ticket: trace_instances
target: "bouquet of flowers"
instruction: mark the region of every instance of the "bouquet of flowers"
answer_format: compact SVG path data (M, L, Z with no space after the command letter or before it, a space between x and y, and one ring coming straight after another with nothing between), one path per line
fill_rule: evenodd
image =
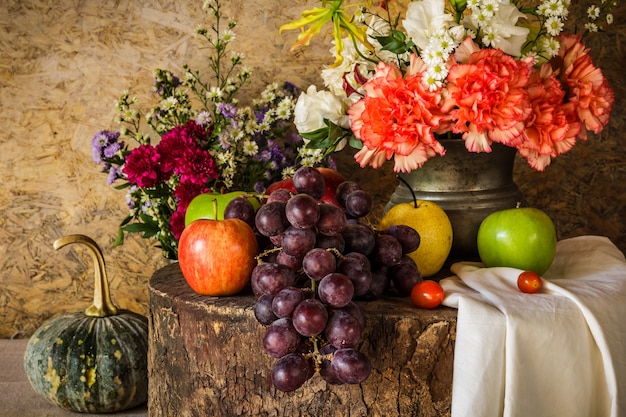
M322 6L304 11L301 19L281 26L281 30L303 29L293 47L307 45L326 22L333 22L335 63L320 72L327 90L318 91L313 85L299 97L295 110L295 125L310 147L334 151L349 143L359 150L354 157L362 167L369 165L376 168L393 158L395 172L407 172L419 168L432 156L446 154L438 138L457 137L464 140L468 152L490 152L492 143L500 143L517 149L533 168L542 172L553 158L570 150L578 140L586 140L588 130L599 133L609 121L614 95L601 70L595 67L580 35L562 33L571 0L542 0L538 5L525 7L517 0L419 0L408 3L405 16L392 16L389 10L391 0L381 0L379 12L371 10L372 2L351 4L343 0L321 0ZM611 9L617 4L602 0L601 5L589 7L586 32L593 32L612 22Z
M251 71L242 65L242 55L228 52L236 22L230 20L224 29L219 0L207 0L203 8L215 17L215 22L210 29L199 28L195 31L208 42L214 53L208 60L212 77L205 79L199 72L184 64L184 76L180 78L167 70L157 69L154 73L155 79L153 91L158 98L158 104L144 115L136 109L136 100L125 91L116 104L117 120L122 126L118 131L104 130L96 133L92 140L93 159L108 176L108 184L127 191L127 203L131 212L121 223L116 244L123 244L124 232L139 232L145 238L157 239L165 257L176 260L178 240L183 229L185 212L192 199L199 194L209 192L223 193L238 190L262 193L267 185L292 175L299 166L328 164L322 150L307 148L293 127L293 111L299 91L289 83L269 85L252 105L240 107L237 97L238 90L251 79ZM161 140L155 145L146 129Z

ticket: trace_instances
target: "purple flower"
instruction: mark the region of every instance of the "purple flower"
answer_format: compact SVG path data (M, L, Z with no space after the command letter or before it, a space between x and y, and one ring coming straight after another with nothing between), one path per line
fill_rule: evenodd
M103 149L103 155L107 158L112 158L116 153L120 151L122 144L119 142L115 142L110 144Z
M282 164L285 160L285 155L282 149L278 146L274 145L275 146L270 147L270 149L272 156L272 160L278 162L276 163Z
M269 109L269 106L265 106L265 107L257 109L255 112L255 115L258 123L260 123L264 121L265 115Z
M262 181L255 182L254 189L257 194L264 194L266 190L266 186L265 185Z
M288 95L295 96L299 95L300 91L300 89L296 86L290 82L286 81L282 86L287 96Z
M136 206L136 200L134 195L133 194L140 188L136 187L138 186L132 185L129 189L126 196L126 203L130 210L133 210Z
M230 137L226 131L220 133L218 137L219 139L219 143L220 147L224 150L228 150L231 146Z
M120 167L118 166L111 166L109 170L109 174L107 178L107 183L108 185L112 185L115 181L116 179L123 178Z
M149 209L154 206L154 203L150 200L148 200L144 202L141 208L143 214L149 214Z
M263 149L261 152L255 155L254 155L253 159L266 162L270 160L272 157L272 153L267 149Z
M103 151L108 147L114 144L118 143L118 141L120 134L119 132L105 130L97 132L93 137L92 140L92 159L98 164L102 163L103 157L107 157Z
M229 103L222 103L222 102L217 104L217 108L220 113L226 118L230 118L234 117L237 113L237 109L233 104Z

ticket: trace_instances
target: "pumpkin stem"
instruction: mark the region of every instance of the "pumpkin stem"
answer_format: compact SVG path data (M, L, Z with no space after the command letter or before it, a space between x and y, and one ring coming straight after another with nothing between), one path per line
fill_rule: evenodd
M89 248L94 261L94 297L93 304L85 310L85 314L90 317L105 317L118 314L118 309L112 301L110 296L108 280L106 273L104 257L100 248L94 240L87 236L78 234L64 236L54 241L53 245L55 250L57 250L69 244L76 243L83 244Z

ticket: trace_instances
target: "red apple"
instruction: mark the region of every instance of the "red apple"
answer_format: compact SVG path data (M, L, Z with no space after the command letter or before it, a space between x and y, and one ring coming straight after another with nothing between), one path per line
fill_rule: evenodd
M275 182L269 185L266 190L265 194L268 195L272 193L274 191L280 189L285 189L290 191L294 193L296 192L295 188L293 184L293 179L291 177Z
M323 175L325 182L325 192L320 200L325 203L332 204L340 207L340 205L336 198L336 190L339 184L347 180L337 171L330 168L319 167L318 169ZM294 187L292 178L288 178L274 183L269 186L266 191L267 195L271 194L272 191L283 188L295 193L296 191Z
M242 291L249 283L252 271L256 263L255 257L258 253L258 246L256 237L252 228L242 220L236 219L219 220L199 219L189 224L184 230L179 241L178 261L182 273L189 286L198 294L210 296L227 296L236 294Z

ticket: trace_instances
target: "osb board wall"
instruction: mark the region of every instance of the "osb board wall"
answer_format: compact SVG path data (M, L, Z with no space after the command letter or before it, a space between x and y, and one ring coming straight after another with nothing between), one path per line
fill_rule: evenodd
M148 106L153 104L150 92L152 70L157 67L180 71L184 62L200 69L205 55L193 33L195 26L210 22L201 7L203 1L113 0L54 1L50 0L3 0L0 4L0 174L3 182L0 192L0 337L27 337L48 317L61 311L81 310L89 304L93 289L91 259L83 248L71 247L55 252L51 245L56 238L69 233L84 233L94 238L104 250L114 300L119 306L143 313L147 312L147 281L153 271L165 264L158 249L138 238L128 238L123 247L111 248L119 222L126 213L123 194L106 186L105 177L91 160L90 139L97 130L115 128L113 102L125 88ZM533 172L520 160L516 165L516 178L529 203L544 209L554 218L561 238L591 233L609 236L622 250L626 250L626 226L625 215L626 176L624 143L624 41L626 17L622 10L608 32L591 39L594 57L609 78L617 96L612 121L601 137L593 137L553 163L543 175ZM246 54L246 64L252 68L254 83L245 91L253 96L268 82L288 80L303 88L312 83L319 83L318 70L331 59L327 40L295 55L288 54L296 33L277 34L280 24L297 18L303 9L316 5L316 1L226 0L225 13L239 21L235 49ZM381 205L396 185L390 167L365 173L349 161L350 155L343 153L340 166L348 177L374 179L365 184ZM586 5L580 2L573 17L583 15Z

